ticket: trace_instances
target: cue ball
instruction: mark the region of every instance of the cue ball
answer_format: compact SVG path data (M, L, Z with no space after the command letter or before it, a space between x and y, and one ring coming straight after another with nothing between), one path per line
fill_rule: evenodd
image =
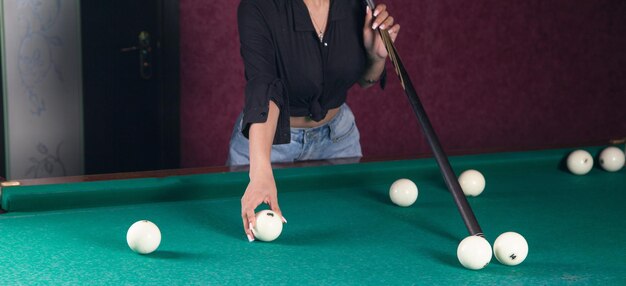
M625 160L625 155L623 151L616 147L608 147L603 150L600 154L599 159L600 164L605 171L614 172L618 171L624 166Z
M161 233L158 227L153 223L147 220L140 220L131 225L127 233L127 242L129 247L135 252L141 254L147 254L151 253L157 249L160 244L161 240Z
M584 175L588 173L592 169L593 165L593 159L590 153L584 150L576 150L569 154L567 161L567 167L573 174L580 175Z
M466 268L474 270L478 270L483 268L488 265L491 260L492 256L492 251L491 246L487 240L483 237L477 236L468 236L460 242L457 251L457 256L460 263Z
M264 210L256 213L256 226L251 229L256 239L263 241L269 242L274 240L279 237L281 233L283 228L283 224L282 220L279 215L274 212L270 210Z
M390 198L393 203L399 206L406 207L411 206L416 200L418 196L418 189L414 182L408 179L398 179L392 184L390 188L389 193Z
M471 169L463 172L459 177L459 183L463 191L466 196L477 196L481 194L485 188L485 184L486 184L484 176L480 172L476 170Z
M527 242L523 236L515 232L505 232L497 237L494 243L493 248L494 255L499 262L505 265L513 266L522 263L526 258L528 254L528 246Z

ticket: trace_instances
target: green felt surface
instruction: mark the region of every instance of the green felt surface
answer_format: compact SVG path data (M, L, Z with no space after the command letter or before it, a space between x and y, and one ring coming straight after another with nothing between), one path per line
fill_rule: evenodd
M487 188L481 196L468 199L488 239L492 244L498 234L508 231L517 231L526 237L530 247L528 258L521 265L513 267L501 265L495 259L484 269L478 271L466 270L456 260L456 247L467 231L432 159L276 170L282 211L289 221L280 237L272 243L247 242L241 227L239 199L245 185L246 173L231 173L29 187L4 188L2 207L17 208L0 216L0 256L3 262L0 272L3 284L137 284L264 285L503 285L579 285L598 284L617 285L626 283L626 227L623 203L626 199L626 170L611 174L596 168L585 176L575 176L558 167L568 150L543 151L466 156L450 158L457 173L471 167L480 170L487 178ZM150 219L162 229L163 241L155 253L143 256L134 253L125 245L126 228L139 219ZM388 186L399 177L407 177L415 181L419 189L419 198L412 207L403 208L392 205L388 198ZM106 190L110 190L112 199L106 196ZM594 155L598 148L590 148Z

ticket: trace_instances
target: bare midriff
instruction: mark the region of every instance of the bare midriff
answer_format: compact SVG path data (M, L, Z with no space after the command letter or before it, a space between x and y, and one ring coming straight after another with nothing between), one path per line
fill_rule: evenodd
M326 115L323 119L319 121L315 121L313 120L309 117L290 117L290 126L296 128L314 128L325 124L334 118L338 112L340 108L338 107L339 108L331 109L329 110Z

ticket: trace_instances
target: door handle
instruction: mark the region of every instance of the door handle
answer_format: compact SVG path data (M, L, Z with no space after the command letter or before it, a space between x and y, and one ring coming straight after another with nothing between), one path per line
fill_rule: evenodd
M139 51L139 71L141 78L146 79L150 79L153 73L152 64L152 51L150 35L147 31L141 31L138 36L138 45L134 46L123 48L119 51L123 53L135 51Z

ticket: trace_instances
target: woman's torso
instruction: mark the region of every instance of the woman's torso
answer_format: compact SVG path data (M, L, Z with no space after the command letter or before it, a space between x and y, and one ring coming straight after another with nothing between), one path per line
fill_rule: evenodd
M318 37L306 6L302 0L276 0L264 8L266 21L270 27L275 47L276 63L279 76L285 86L288 96L292 127L314 127L324 123L332 118L340 106L345 102L348 89L361 77L366 64L366 57L362 41L362 33L365 9L360 0L331 0L327 24L322 42Z

